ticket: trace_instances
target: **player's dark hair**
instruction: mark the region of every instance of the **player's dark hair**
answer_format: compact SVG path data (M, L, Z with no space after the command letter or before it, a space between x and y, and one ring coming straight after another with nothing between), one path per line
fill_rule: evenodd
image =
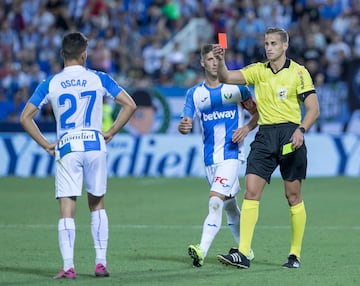
M213 50L213 45L211 44L206 44L202 46L201 51L201 58L202 58L207 54Z
M78 32L67 33L63 38L62 43L62 53L63 57L67 60L78 59L85 50L86 50L88 42L87 38L82 33Z
M271 27L266 30L266 34L271 34L276 33L280 35L280 38L283 43L284 41L284 43L289 41L289 36L286 30L285 30L281 28L273 27Z

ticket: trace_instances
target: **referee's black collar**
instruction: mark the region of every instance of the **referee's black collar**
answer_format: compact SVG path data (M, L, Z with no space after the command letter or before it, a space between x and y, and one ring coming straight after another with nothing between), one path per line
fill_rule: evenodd
M285 68L289 68L290 64L290 59L288 58L286 58L285 64L283 66L278 72ZM270 68L273 72L274 73L275 73L272 69L270 65L270 60L267 64L267 68Z

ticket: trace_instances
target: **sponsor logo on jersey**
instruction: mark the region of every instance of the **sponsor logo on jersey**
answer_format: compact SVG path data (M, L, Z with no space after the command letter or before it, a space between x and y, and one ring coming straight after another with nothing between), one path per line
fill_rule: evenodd
M59 148L63 147L66 144L72 141L82 142L85 141L96 141L97 139L95 132L96 131L85 130L83 131L67 133L60 139L58 144Z
M205 121L209 121L223 119L234 119L235 117L236 111L234 110L230 110L232 111L225 111L221 112L219 111L215 111L209 114L207 114L203 113L203 120Z
M299 71L298 74L300 78L300 81L301 89L304 89L304 76L302 71Z

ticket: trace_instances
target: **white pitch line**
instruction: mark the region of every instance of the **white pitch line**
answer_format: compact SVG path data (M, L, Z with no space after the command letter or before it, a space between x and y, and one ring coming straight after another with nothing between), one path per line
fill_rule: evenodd
M114 228L137 229L202 229L202 226L186 225L152 225L130 224L109 224L109 228ZM39 229L57 228L57 224L0 224L0 228L5 229L13 229L17 228L28 229ZM334 231L343 230L360 230L360 226L306 226L306 229L327 230L336 230ZM290 226L273 226L257 225L255 229L280 229L278 230L286 229L290 229ZM88 225L81 224L77 224L76 227L79 228L88 228ZM227 228L227 226L223 224L222 228Z

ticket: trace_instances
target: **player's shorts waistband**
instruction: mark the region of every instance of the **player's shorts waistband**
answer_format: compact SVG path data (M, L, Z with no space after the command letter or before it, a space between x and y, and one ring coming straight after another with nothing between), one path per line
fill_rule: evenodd
M284 122L286 123L270 124L260 125L259 128L261 130L273 129L278 128L284 128L288 127L295 128L299 126L300 125L292 122Z

